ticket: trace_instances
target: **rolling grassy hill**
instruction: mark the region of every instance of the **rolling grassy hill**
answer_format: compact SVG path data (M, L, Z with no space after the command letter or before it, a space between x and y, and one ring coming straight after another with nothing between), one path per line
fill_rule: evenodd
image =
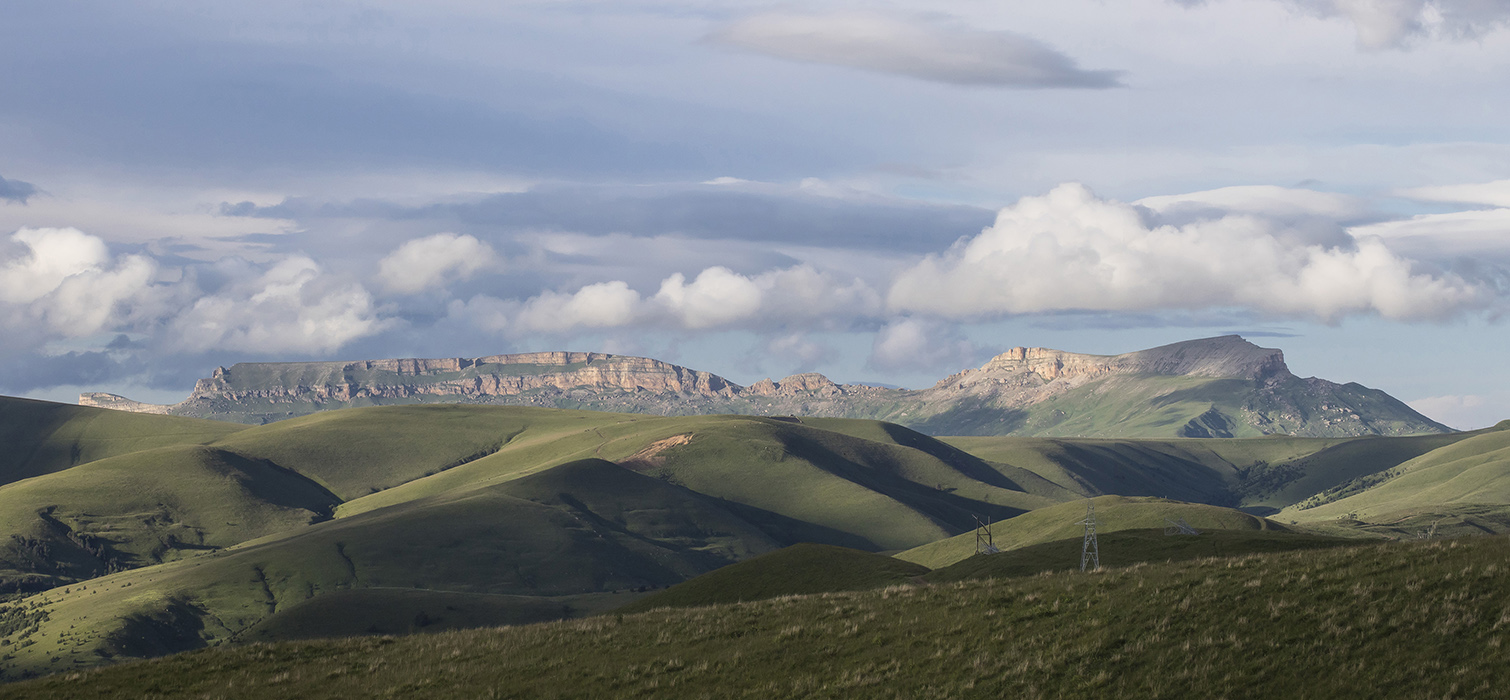
M37 590L89 579L114 570L144 566L225 547L327 518L339 499L307 478L268 462L200 445L155 448L103 459L0 487L0 527L11 536L0 547L0 585L15 590Z
M1282 530L1287 529L1267 519L1226 508L1146 497L1099 496L1089 501L1094 504L1098 532L1103 533L1164 527L1166 519L1185 521L1198 530ZM1083 534L1087 503L1082 500L1043 508L1008 520L992 523L990 527L995 546L1004 551L1019 549L1040 544L1079 538ZM976 536L973 531L897 553L897 558L937 570L971 557L976 553Z
M869 589L907 583L929 572L926 567L878 554L834 546L802 543L727 566L676 585L618 609L621 614L667 607L692 607L768 599L782 596Z
M1412 460L1345 482L1283 511L1279 516L1310 524L1342 520L1394 527L1398 531L1412 531L1425 525L1426 521L1451 520L1447 534L1459 534L1475 530L1501 531L1510 526L1510 429L1510 420L1496 428L1426 453Z
M804 541L894 550L956 533L979 511L1009 516L1071 495L1029 472L993 464L906 429L856 421L845 434L791 421L733 416L658 418L510 407L411 406L332 412L239 431L207 445L161 448L100 460L0 488L0 515L20 525L68 526L61 538L103 545L107 565L142 567L97 578L98 566L25 601L37 621L3 635L12 644L0 667L10 674L64 669L313 627L332 618L320 598L342 591L329 605L395 606L359 628L393 629L415 609L452 626L483 624L513 615L566 614L562 597L624 596L631 590L662 588L763 552ZM431 592L513 597L474 600L476 619L427 611ZM13 551L18 577L29 559ZM352 631L349 624L335 623L330 633Z
M26 399L0 396L0 458L0 485L57 471L90 461L158 447L205 444L241 430L246 427L215 421L130 413Z
M977 697L1182 698L1270 698L1495 697L1502 694L1505 641L1510 631L1510 541L1503 536L1448 542L1400 543L1143 565L1088 574L1070 573L806 596L514 627L389 638L368 638L225 647L14 684L6 694L19 700L87 697L122 698L400 697L665 698L973 698Z
M1361 540L1275 530L1202 530L1199 535L1169 534L1162 528L1118 530L1097 535L1101 566L1116 568L1139 564L1238 556L1252 554L1358 545ZM924 574L922 580L932 583L946 583L972 579L1024 577L1046 572L1078 571L1082 556L1083 537L1039 543L990 555L974 555Z
M1271 436L1247 439L1193 439L1147 440L983 437L947 437L944 442L990 462L1019 467L1084 496L1107 494L1149 496L1251 509L1269 515L1332 487L1395 466L1432 451L1475 436L1500 431L1510 424L1488 429L1458 433L1396 437L1373 436L1348 439Z
M904 557L938 567L973 553L973 516L992 517L1000 546L1020 547L1078 536L1085 494L1174 492L1209 505L1104 496L1097 500L1103 532L1161 526L1164 517L1183 517L1198 528L1273 528L1268 521L1209 504L1263 503L1278 508L1415 458L1418 462L1462 442L1462 456L1500 444L1480 433L1410 438L1216 440L936 439L901 426L868 420L713 416L664 417L505 406L415 405L330 411L256 427L0 399L20 451L7 453L12 474L31 476L0 485L0 520L14 535L0 546L0 586L40 592L14 600L0 617L0 670L8 677L78 668L241 640L334 634L443 629L586 614L631 600L631 591L664 588L763 553L805 541L875 552L910 550Z

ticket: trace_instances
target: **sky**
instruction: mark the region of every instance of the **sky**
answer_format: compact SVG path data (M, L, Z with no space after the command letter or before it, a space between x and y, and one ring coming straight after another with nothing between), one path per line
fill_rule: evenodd
M1510 417L1510 325L1510 0L1128 0L861 2L446 0L425 3L271 0L259 3L10 1L0 35L0 394L73 402L80 391L107 391L146 401L177 402L216 367L239 362L473 356L552 349L647 355L747 383L814 370L837 380L922 388L1016 345L1109 354L1232 332L1284 352L1294 373L1380 388L1454 428L1479 428Z

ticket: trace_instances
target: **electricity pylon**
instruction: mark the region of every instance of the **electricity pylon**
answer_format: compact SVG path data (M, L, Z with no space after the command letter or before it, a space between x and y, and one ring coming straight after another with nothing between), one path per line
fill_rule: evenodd
M1099 550L1096 533L1096 526L1093 501L1087 501L1087 517L1082 523L1085 527L1085 531L1082 552L1082 557L1080 569L1083 572L1087 570L1097 570L1101 568L1099 557Z

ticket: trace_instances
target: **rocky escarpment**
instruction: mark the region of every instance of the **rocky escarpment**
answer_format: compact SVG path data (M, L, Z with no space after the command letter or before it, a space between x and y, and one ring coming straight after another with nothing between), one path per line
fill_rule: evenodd
M549 352L467 358L370 360L354 362L246 363L219 369L198 383L188 400L172 406L153 406L110 395L86 394L80 400L88 405L261 423L332 408L419 402L489 403L676 415L712 413L868 418L892 421L934 434L997 434L1146 437L1221 437L1278 433L1305 435L1398 434L1447 430L1380 391L1291 375L1279 350L1259 347L1235 335L1185 342L1119 355L1087 355L1042 348L1013 348L980 366L951 375L928 389L910 390L837 383L820 374L808 373L741 386L720 376L647 358L597 353Z
M718 376L650 359L597 353L545 352L467 358L374 360L345 363L251 363L216 369L210 378L200 379L187 402L260 400L277 401L351 402L366 399L408 399L426 397L474 398L516 395L539 391L568 392L579 389L707 396L732 396L739 387Z

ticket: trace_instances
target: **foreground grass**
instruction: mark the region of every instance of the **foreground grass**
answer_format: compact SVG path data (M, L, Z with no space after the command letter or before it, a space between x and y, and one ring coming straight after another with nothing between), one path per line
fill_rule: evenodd
M1065 574L781 598L759 602L400 638L374 638L221 648L6 686L8 698L494 697L819 698L1003 697L1252 698L1504 697L1504 639L1510 635L1510 537L1470 540L1400 543L1129 567L1089 575Z

